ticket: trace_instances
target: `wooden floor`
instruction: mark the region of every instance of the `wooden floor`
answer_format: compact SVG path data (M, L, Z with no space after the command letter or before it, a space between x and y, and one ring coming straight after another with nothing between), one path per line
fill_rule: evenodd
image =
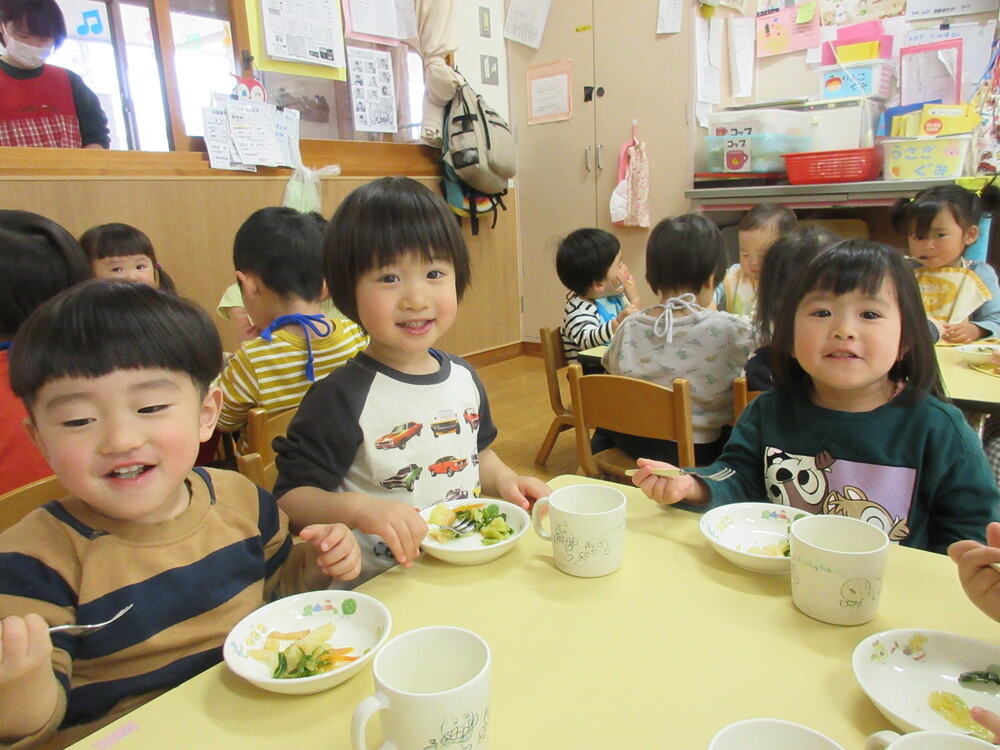
M542 357L521 355L496 363L477 367L477 372L482 380L488 395L493 418L499 433L493 447L502 460L519 474L535 476L545 480L564 474L576 474L578 470L575 448L575 439L572 429L561 433L544 468L535 466L534 459L553 418L553 413L549 401ZM568 388L564 387L564 403L569 403Z

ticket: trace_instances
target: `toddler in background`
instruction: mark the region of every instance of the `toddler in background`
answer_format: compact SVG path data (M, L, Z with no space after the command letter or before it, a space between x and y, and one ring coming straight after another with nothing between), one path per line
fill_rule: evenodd
M87 259L75 238L62 227L49 219L26 211L0 209L0 495L35 481L52 475L52 471L42 455L31 441L23 425L28 416L22 402L14 395L9 382L9 351L13 340L20 327L35 309L54 295L90 277L90 269Z
M217 311L220 316L232 322L236 332L237 341L241 343L252 340L260 335L261 329L253 320L245 305L239 283L235 282L226 288L217 305ZM331 320L343 320L343 316L329 298L324 284L320 305L323 313ZM317 212L312 211L305 214L319 227L320 235L325 231L327 223L325 218Z
M739 245L739 263L730 266L715 292L714 299L717 309L740 315L751 316L757 303L758 292L757 287L763 261L775 240L795 228L797 223L795 213L781 204L757 204L746 213L739 225L738 239Z
M770 344L779 308L794 274L806 265L822 249L838 242L841 238L829 231L819 227L796 228L777 239L765 257L760 268L757 303L753 317L753 328L754 342L757 348L746 364L744 372L750 391L762 391L770 389L773 385L770 363Z
M297 407L311 385L342 365L367 345L367 338L355 323L339 319L331 320L323 314L319 300L324 288L322 264L323 233L319 225L309 216L287 207L267 207L254 212L238 230L234 240L233 261L246 310L263 328L258 337L243 343L238 351L227 360L218 383L223 395L218 427L222 432L233 432L244 427L249 409L257 407L277 411Z
M173 292L177 291L173 281L158 262L151 242L147 235L135 227L121 223L110 223L91 227L80 238L80 243L90 262L93 278L119 279L143 284Z
M274 491L296 530L305 524L341 521L362 533L363 581L398 562L410 567L428 527L416 511L451 498L498 497L526 508L532 501L551 492L541 479L516 475L490 447L497 434L484 388L473 368L465 360L432 347L451 327L471 275L468 251L453 214L441 198L411 178L385 177L359 187L344 199L331 221L324 241L325 277L336 306L370 335L369 347L309 389L285 436L274 439L279 475Z
M725 250L719 227L700 214L688 214L660 221L650 234L646 251L646 279L661 302L622 321L602 361L608 373L644 379L671 388L674 378L685 378L690 382L696 462L700 466L715 461L724 446L733 412L732 380L739 376L751 352L751 324L746 318L710 309L717 278L725 269ZM614 434L614 444L633 457L651 456L674 463L677 459L676 444Z
M912 199L900 199L891 209L890 216L894 229L907 235L909 252L916 265L915 271L926 314L938 328L942 343L965 344L981 338L1000 336L1000 289L996 271L987 263L962 258L963 252L979 237L979 221L984 210L991 211L1000 205L1000 188L988 184L979 195L955 184L932 187L920 192Z
M221 661L224 640L232 626L273 597L329 586L331 576L346 580L358 574L360 557L355 538L343 524L318 525L301 529L302 544L293 544L286 518L269 494L235 472L193 468L200 441L212 433L220 404L220 392L211 386L223 359L219 335L204 310L176 296L141 284L98 280L77 285L44 304L22 325L11 351L11 385L30 413L30 434L71 496L39 507L0 536L0 741L62 747ZM131 603L135 607L99 634L82 638L48 631L50 625L101 623Z
M619 240L609 232L594 228L583 228L570 233L560 242L556 256L556 266L559 279L568 290L561 329L564 351L569 362L575 362L579 351L608 343L622 321L637 310L640 299L634 280L623 261Z
M891 540L916 548L943 553L952 542L969 538L981 541L986 523L1000 519L1000 497L977 436L957 409L940 401L936 359L914 276L902 255L891 247L865 240L849 240L820 251L789 285L774 326L771 360L775 387L754 399L744 411L717 463L694 471L708 475L728 466L736 472L730 479L713 483L691 475L674 478L657 477L651 470L664 465L641 458L633 482L656 502L672 504L684 501L699 509L740 501L769 501L806 511L859 518L883 529Z

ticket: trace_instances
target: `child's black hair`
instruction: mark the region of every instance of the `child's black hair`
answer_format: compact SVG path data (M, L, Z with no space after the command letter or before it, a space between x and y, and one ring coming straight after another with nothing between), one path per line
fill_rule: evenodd
M31 35L52 38L57 49L67 37L67 30L63 13L55 0L0 0L0 24L10 23ZM0 42L4 42L2 30L0 31Z
M928 395L940 395L939 379L932 339L914 274L903 256L895 249L876 241L856 239L843 241L822 250L803 267L787 287L774 328L771 357L772 374L776 387L786 391L802 393L810 387L810 377L793 357L795 316L798 307L805 295L818 291L841 295L857 290L865 294L876 294L886 281L893 285L900 310L901 328L899 359L889 371L888 378L895 382L906 382L908 387L893 400L901 404L913 403Z
M778 235L783 235L795 229L797 222L796 216L792 210L780 204L768 203L762 203L754 206L744 215L738 227L738 231L750 231L768 228L773 228Z
M266 207L256 211L249 216L236 233L233 248L233 261L236 271L255 274L269 290L286 300L296 297L309 302L316 302L322 297L323 277L322 264L324 221L317 213L302 213L290 207Z
M765 256L761 266L757 290L757 300L753 321L755 341L758 346L765 346L770 343L774 326L783 297L787 293L790 279L821 250L840 241L840 237L830 231L816 226L795 229L778 237Z
M890 218L893 228L898 232L907 236L912 235L918 238L925 238L931 226L940 211L947 210L962 229L966 230L978 223L984 211L993 211L1000 206L1000 189L991 183L982 189L979 194L955 184L941 185L923 190L911 199L901 198L890 208Z
M10 341L28 316L41 304L63 290L89 278L91 274L89 263L77 240L58 223L37 214L19 210L0 210L0 341Z
M158 261L151 241L147 235L136 227L122 223L114 222L91 227L80 236L80 243L90 262L102 259L142 255L148 257L152 262L159 287L168 291L176 292L176 287L172 279L164 270Z
M10 381L13 392L31 409L41 388L48 382L65 377L98 378L117 370L162 369L188 374L203 395L220 372L222 365L222 346L217 330L206 312L192 302L146 285L108 279L86 281L63 292L37 309L21 327L10 351Z
M355 189L343 201L330 221L324 240L324 273L333 303L346 317L359 324L356 294L357 283L366 272L391 264L407 254L415 254L426 261L446 260L454 267L457 297L460 302L471 280L469 253L455 217L443 199L415 180L405 177L383 177Z
M556 254L556 268L558 277L564 286L576 295L583 298L592 286L606 278L610 268L620 250L620 242L614 235L604 230L595 228L582 228L569 233L559 244Z
M691 213L662 220L654 227L647 241L646 254L646 279L655 293L661 296L668 292L691 292L696 293L712 280L721 281L726 269L727 257L721 232L715 224L700 214Z

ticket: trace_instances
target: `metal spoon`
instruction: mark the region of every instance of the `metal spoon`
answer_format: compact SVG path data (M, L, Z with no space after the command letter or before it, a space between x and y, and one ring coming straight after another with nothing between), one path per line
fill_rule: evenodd
M132 608L135 604L129 604L108 620L102 623L78 625L79 624L71 624L55 626L49 628L49 634L59 632L74 635L89 634L98 631L121 617Z

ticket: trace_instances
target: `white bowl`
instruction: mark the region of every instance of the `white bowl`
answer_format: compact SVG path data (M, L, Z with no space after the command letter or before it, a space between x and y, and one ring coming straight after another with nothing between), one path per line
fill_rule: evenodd
M424 537L421 546L426 553L445 562L463 565L476 565L494 560L512 549L514 545L531 524L530 518L527 512L518 506L500 499L482 498L473 498L447 502L448 507L454 508L475 503L496 504L506 517L506 522L514 531L511 537L491 545L483 545L481 535L477 533L457 538L448 542L440 542L428 536ZM427 522L434 505L419 512L421 516Z
M971 343L958 346L956 348L961 354L964 359L971 364L988 364L991 362L993 353L1000 349L1000 345L994 344Z
M323 590L290 596L270 603L246 616L228 634L223 651L224 661L237 675L266 690L289 694L307 694L321 692L340 684L361 670L373 657L389 636L392 622L388 609L374 597L352 591ZM314 629L331 621L335 624L335 632L328 642L336 648L351 647L355 650L350 655L360 658L327 672L302 678L278 679L270 677L271 671L266 663L249 656L248 650L262 647L265 637L275 630L286 632Z
M747 551L752 548L760 548L788 541L790 523L809 513L778 504L753 502L744 502L720 506L705 513L701 518L700 525L701 531L719 554L739 567L755 572L774 574L790 573L790 558L786 556L777 556Z
M933 710L928 703L930 693L937 691L953 693L961 698L971 707L979 705L994 712L1000 712L1000 695L966 688L957 681L962 672L984 670L991 664L1000 663L1000 647L974 639L945 632L914 629L900 629L877 633L861 641L854 650L852 660L854 673L862 689L884 716L903 732L924 730L964 732Z

